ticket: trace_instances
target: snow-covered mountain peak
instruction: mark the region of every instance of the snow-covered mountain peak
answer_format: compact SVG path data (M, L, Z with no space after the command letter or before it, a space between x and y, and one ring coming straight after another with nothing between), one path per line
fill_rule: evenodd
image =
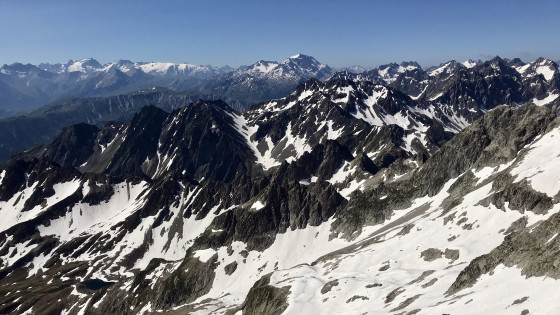
M433 77L437 76L441 74L447 74L452 72L458 67L460 67L464 65L458 63L454 60L451 60L433 69L428 71L428 75Z
M522 66L514 68L523 76L526 77L531 77L537 75L542 75L546 81L550 81L553 79L554 75L558 73L558 64L553 61L552 60L540 57L534 61L526 64Z
M113 70L117 69L122 72L126 73L134 69L135 69L135 63L129 60L125 60L121 59L107 64L101 69L100 68L100 72L109 72Z
M288 84L292 85L290 91L299 83L305 80L315 77L315 78L324 79L332 75L334 72L329 66L322 64L312 57L300 54L289 58L280 63L261 60L250 66L240 68L230 75L242 81L236 84L241 84L249 87L254 85L275 83L273 84ZM253 82L255 78L266 82ZM224 77L230 76L225 73Z
M266 74L273 70L274 69L280 64L276 63L278 62L261 60L251 66L250 67L247 71L248 72L254 74Z
M477 60L469 59L463 62L462 61L462 65L469 69L474 67L482 63L482 61L481 60Z
M139 68L146 73L158 74L161 75L165 74L172 68L184 70L187 66L184 64L178 64L163 62L150 62L146 63L138 63L137 66Z
M46 71L62 74L74 72L78 72L84 75L94 74L96 71L100 71L103 67L98 61L92 58L86 58L80 60L74 61L72 59L64 63L51 64L47 63L43 63L38 65L39 68Z
M417 62L413 61L403 61L399 66L399 71L402 72L409 70L421 69L421 67Z
M329 66L327 66L319 62L314 58L310 56L301 54L297 54L297 55L290 57L280 64L288 68L295 69L305 72L312 73L320 71Z
M140 69L144 72L150 74L161 76L193 76L208 77L220 73L220 69L209 66L204 66L196 65L185 63L178 63L180 64L165 62L151 62L147 63L136 63L135 67Z
M96 60L92 58L87 58L75 62L71 60L66 63L63 68L65 72L74 72L91 73L96 71L103 67L102 66L97 60Z
M305 55L305 54L300 53L292 56L291 56L284 61L288 61L290 60L297 61L310 61L317 62L317 60L313 57L309 55Z
M414 70L421 69L421 66L417 62L411 61L404 61L399 64L393 63L382 65L377 68L378 73L385 82L390 83L396 80L399 75L408 71L412 71Z

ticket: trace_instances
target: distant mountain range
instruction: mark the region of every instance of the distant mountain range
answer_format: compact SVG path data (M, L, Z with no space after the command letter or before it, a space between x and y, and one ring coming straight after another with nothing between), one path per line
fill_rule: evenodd
M195 95L202 95L206 98L224 99L238 109L242 109L255 102L283 96L291 91L300 83L311 78L325 79L334 73L332 69L311 57L303 55L296 55L280 63L275 62L259 61L253 65L239 68L203 66L155 62L134 62L122 60L102 65L94 59L86 59L59 64L41 64L37 66L20 64L5 65L0 68L0 116L41 106L60 98L69 96L76 97L111 96L154 87L162 87L177 91L183 91Z
M112 96L155 87L160 87L206 99L222 99L238 111L259 102L286 96L299 84L311 78L322 80L335 76L346 75L350 78L365 80L392 86L414 98L426 97L430 99L438 95L438 87L433 87L434 81L442 82L442 76L449 76L475 68L484 62L469 60L462 63L452 61L424 70L415 62L392 63L367 70L359 65L340 70L334 69L309 56L299 54L280 62L261 60L252 65L238 68L201 66L184 63L180 64L156 62L132 62L125 59L103 65L92 58L58 64L43 63L37 66L17 63L9 65L5 65L0 68L0 117L4 117L45 105L61 98L72 97ZM492 62L507 66L519 74L519 80L525 80L524 84L531 84L530 80L535 80L536 87L531 89L539 101L548 98L550 86L542 87L544 85L555 85L554 80L557 75L558 63L541 58L527 65L519 59L502 59L498 57ZM544 82L532 78L537 74L543 75ZM518 76L514 73L509 75Z

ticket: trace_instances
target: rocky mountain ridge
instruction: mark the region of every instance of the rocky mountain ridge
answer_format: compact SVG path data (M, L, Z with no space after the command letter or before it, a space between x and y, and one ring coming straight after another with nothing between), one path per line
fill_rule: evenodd
M37 109L20 116L0 119L0 159L4 160L19 151L35 145L49 142L66 126L79 123L86 123L102 127L107 123L112 121L119 122L127 122L143 107L150 105L157 106L168 112L195 101L197 98L184 93L178 93L165 89L158 88L145 90L112 97L74 98L68 98Z
M530 101L539 105L545 105L557 107L560 101L558 64L550 60L541 58L526 64L519 59L503 59L498 56L486 62L477 62L459 63L453 60L425 70L415 63L407 62L400 64L392 64L358 74L347 72L336 73L335 77L376 82L390 86L406 94L421 103L441 108L447 108L447 112L457 112L457 116L466 118L466 126L483 113L499 105L519 105ZM475 113L470 118L469 111Z

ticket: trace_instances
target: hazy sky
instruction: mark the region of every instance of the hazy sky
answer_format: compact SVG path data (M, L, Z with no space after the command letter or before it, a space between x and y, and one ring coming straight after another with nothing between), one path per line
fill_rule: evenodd
M0 0L0 64L18 62L37 64L41 62L57 62L92 57L103 63L121 59L137 61L162 61L235 66L251 64L261 59L280 61L297 53L312 55L321 62L337 67L357 64L369 67L395 61L416 60L424 67L438 64L447 60L488 59L496 55L504 57L519 57L526 61L542 56L556 60L560 59L560 41L558 17L560 10L560 1L428 1L305 1L211 1L12 1Z

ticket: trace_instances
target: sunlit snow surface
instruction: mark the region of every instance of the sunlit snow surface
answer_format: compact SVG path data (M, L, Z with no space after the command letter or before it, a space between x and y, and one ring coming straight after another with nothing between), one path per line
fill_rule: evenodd
M314 265L305 264L274 272L270 282L277 287L290 286L289 306L285 314L364 314L385 314L390 312L420 310L418 314L476 314L485 313L518 314L525 308L538 313L553 310L560 306L550 295L541 292L557 292L554 288L556 281L544 278L533 278L528 283L517 268L498 268L494 276L484 275L474 287L465 289L453 296L445 297L445 293L461 271L475 258L490 251L501 243L504 237L503 232L514 221L522 217L521 213L510 210L503 212L493 206L487 207L479 206L478 202L491 194L491 184L486 184L466 196L461 204L450 212L457 216L446 223L439 205L446 195L445 190L433 198L421 198L409 209L398 211L390 222L384 224L365 241L358 242L350 253L337 255ZM459 251L459 257L456 261L443 257L430 262L421 258L421 252L430 248ZM338 284L325 294L320 291L326 283L337 280ZM391 302L385 302L388 295L399 288L403 291ZM528 295L531 303L512 305L514 301ZM406 224L413 225L408 235L398 235ZM545 217L527 213L531 224ZM400 305L411 298L415 300L409 305L400 309ZM426 212L417 210L422 204L430 206ZM392 225L407 216L411 216L408 220ZM467 224L473 224L472 230L464 229ZM556 206L551 212L557 212L560 208ZM429 274L424 278L420 278L423 273Z
M516 182L524 179L528 179L534 189L553 197L557 194L560 189L560 134L560 128L556 128L542 136L527 148L529 151L515 167L512 171L512 175L517 175Z
M546 105L556 100L559 96L560 95L551 93L541 100L534 98L532 102L536 105L541 106L542 106Z
M521 75L525 77L529 77L537 75L542 75L546 81L550 81L553 79L554 75L557 71L556 67L553 65L552 61L545 59L541 59L543 60L538 60L531 62L519 67L514 67Z
M539 74L543 75L544 78L548 81L549 81L553 78L554 74L554 70L552 69L550 69L550 67L546 65L540 65L536 68L536 72Z
M72 194L80 187L80 181L76 179L72 181L56 184L55 184L53 188L55 192L53 196L47 198L43 204L35 206L34 208L24 211L25 200L30 197L37 187L37 183L36 183L20 192L15 194L10 200L4 201L0 201L0 217L2 218L0 221L0 233L17 224L28 221L36 217L45 211L49 207Z
M429 77L430 76L434 76L434 77L446 72L448 68L452 65L452 62L448 62L437 68L428 72ZM472 65L466 62L464 63L467 63L468 65Z
M559 190L560 172L555 171L557 166L549 155L558 155L556 138L560 139L560 129L556 128L524 148L518 158L498 166L472 170L476 178L474 190L464 196L459 204L445 214L441 206L456 178L449 181L436 196L417 198L408 209L396 210L390 219L382 224L368 227L354 240L329 239L331 220L320 226L278 234L274 244L263 252L251 251L246 259L238 254L246 246L240 242L234 242L234 255L228 255L225 247L198 254L201 258L217 254L220 263L226 265L234 261L238 263L238 269L229 276L219 267L211 292L198 299L195 304L201 307L199 314L224 313L224 309L241 303L252 284L265 274L272 272L271 285L278 287L289 286L288 307L283 314L383 314L416 311L420 314L520 314L525 308L536 314L552 314L560 308L560 303L556 296L558 282L553 279L540 277L526 278L517 267L507 268L500 264L491 274L483 274L473 287L463 289L454 295L446 296L446 292L462 270L475 258L489 252L501 244L505 236L504 231L515 221L526 215L529 227L560 211L559 203L544 215L512 210L506 204L504 212L493 205L484 206L479 202L494 193L492 183L495 175L501 172L511 173L518 180L528 178L535 189L554 196ZM457 251L457 257L444 256L429 262L421 257L421 253L429 249ZM343 179L342 172L349 172L344 164L329 181L336 183ZM326 283L338 282L328 292L320 293ZM399 292L392 301L386 297L392 292ZM345 248L341 253L332 252Z
M471 68L479 64L477 61L469 60L467 60L463 62L462 61L462 65L466 66L465 67L470 69Z

